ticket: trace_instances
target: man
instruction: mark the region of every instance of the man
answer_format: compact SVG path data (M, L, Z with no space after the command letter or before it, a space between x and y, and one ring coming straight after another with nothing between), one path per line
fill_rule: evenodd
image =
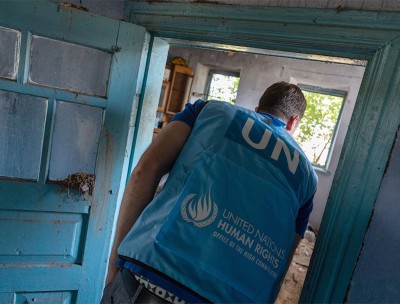
M110 263L117 259L116 247L120 258L117 264L122 270L111 264L108 278L116 277L105 289L102 303L182 303L211 302L228 303L273 302L278 294L282 280L295 250L306 229L317 184L316 174L306 157L292 137L306 108L306 101L301 91L297 86L280 81L266 89L255 112L222 102L213 101L206 103L199 101L192 105L188 104L162 131L143 155L132 174L123 197L115 242ZM153 200L153 195L162 176L167 172L171 172L163 189Z

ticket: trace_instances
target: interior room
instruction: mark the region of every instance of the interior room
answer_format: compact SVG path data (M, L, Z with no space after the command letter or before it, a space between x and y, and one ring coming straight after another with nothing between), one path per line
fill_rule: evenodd
M314 208L309 221L309 232L306 238L300 243L298 252L295 256L279 297L277 303L291 303L298 302L302 285L304 281L318 232L345 137L365 69L366 61L337 58L330 58L331 62L318 59L299 59L299 54L291 53L277 53L269 56L267 51L253 48L252 53L225 51L215 51L206 49L171 46L169 50L155 122L154 137L172 119L173 114L182 110L186 102L193 103L198 99L209 100L233 101L235 105L250 109L255 109L262 94L267 87L275 82L284 81L298 85L302 88L325 94L324 96L341 92L342 99L337 105L337 114L332 121L310 121L314 128L321 129L321 125L333 124L319 145L310 151L309 158L313 160L314 167L318 176L318 187L314 202ZM229 77L236 76L236 88L234 96L210 93L214 74L225 75ZM317 138L307 137L306 143L319 140ZM317 160L314 151L319 155L324 154L325 158ZM324 119L328 119L329 113L325 112L320 114ZM225 83L221 87L230 87ZM164 184L166 177L162 180Z
M279 56L262 55L262 50L252 50L259 53L246 53L223 51L214 51L197 48L190 48L175 46L170 46L167 62L171 63L177 57L185 60L184 66L170 64L165 76L168 80L164 82L160 100L168 105L168 93L174 90L183 92L183 98L179 98L181 106L177 109L165 109L163 113L167 112L174 113L183 109L184 104L183 100L193 103L198 99L213 99L213 97L206 96L210 70L225 71L236 71L240 78L237 90L235 104L248 109L255 109L259 99L266 88L275 82L284 81L320 90L325 89L326 94L335 90L345 92L345 97L340 115L335 119L338 125L336 133L331 140L334 144L330 153L330 159L319 164L316 168L319 180L319 185L315 199L316 203L310 222L311 226L318 231L329 192L338 162L341 150L361 83L365 68L365 62L357 60L349 60L339 63L293 58L296 54L278 54ZM171 88L170 82L174 68L184 69L189 77L182 80L185 89ZM171 114L157 120L165 122L172 118ZM160 113L164 108L160 107L156 112ZM159 132L157 127L154 132ZM223 100L221 96L218 100Z
M291 265L283 291L276 303L357 303L396 302L400 298L399 283L400 264L396 256L400 248L398 222L399 173L400 79L400 7L397 1L292 1L224 0L217 3L205 1L103 1L82 0L65 3L50 1L0 1L0 303L98 303L103 293L123 195L131 173L148 147L166 127L170 119L188 103L201 99L221 100L248 109L254 109L265 88L278 80L298 85L305 95L310 108L295 136L312 163L319 180L307 233Z

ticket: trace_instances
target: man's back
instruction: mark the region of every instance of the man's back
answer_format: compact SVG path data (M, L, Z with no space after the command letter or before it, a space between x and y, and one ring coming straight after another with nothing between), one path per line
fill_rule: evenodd
M296 215L303 205L312 198L316 185L316 180L311 166L295 142L279 123L270 116L260 114L219 102L210 102L201 112L188 140L176 162L164 189L145 210L119 249L119 254L134 263L144 264L152 270L182 284L213 302L250 302L273 301L284 273L297 229Z

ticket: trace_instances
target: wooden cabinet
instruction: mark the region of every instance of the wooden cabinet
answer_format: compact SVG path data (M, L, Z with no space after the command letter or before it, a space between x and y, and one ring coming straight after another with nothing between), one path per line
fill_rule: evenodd
M170 82L168 81L163 81L162 87L161 90L159 102L157 111L160 112L164 112L167 102L169 92Z
M193 80L193 70L187 67L176 65L174 65L170 76L170 80L163 82L161 93L158 106L157 115L162 114L161 121L157 125L156 129L161 128L163 124L169 121L175 113L179 112L183 109L185 104L190 101L190 94L192 86ZM159 130L155 130L156 133Z
M193 72L190 68L182 66L175 65L172 72L171 80L171 84L168 96L167 104L165 113L172 115L182 110L185 104L189 101L190 93L193 81Z

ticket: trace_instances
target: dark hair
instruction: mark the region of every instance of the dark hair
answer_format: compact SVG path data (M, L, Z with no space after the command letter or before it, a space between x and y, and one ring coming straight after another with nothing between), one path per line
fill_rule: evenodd
M287 83L282 81L283 82L278 82L268 87L259 100L258 111L266 111L270 113L287 121L294 115L299 115L300 119L304 114L306 107L306 101L304 96L300 88L296 85Z

